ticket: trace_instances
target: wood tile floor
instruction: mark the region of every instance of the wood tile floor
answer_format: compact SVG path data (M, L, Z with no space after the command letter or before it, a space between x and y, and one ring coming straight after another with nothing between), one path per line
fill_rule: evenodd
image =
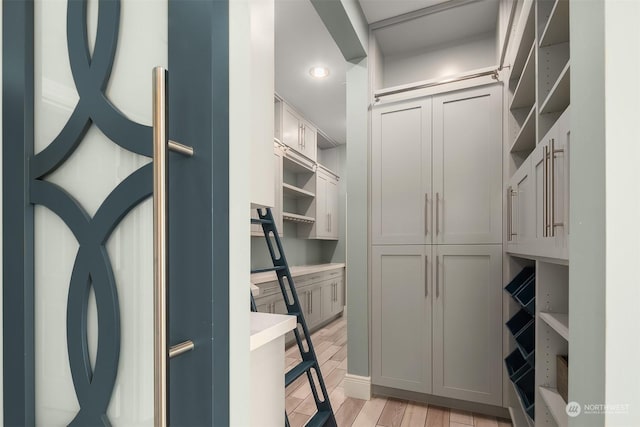
M342 386L347 367L347 344L346 317L341 317L313 334L312 339L320 364L329 396L339 427L415 427L510 427L511 423L507 420L497 419L493 417L400 400L375 397L368 401L346 397ZM306 377L304 375L286 389L286 408L291 427L302 427L315 412L315 405ZM287 371L300 361L299 351L295 345L286 350Z

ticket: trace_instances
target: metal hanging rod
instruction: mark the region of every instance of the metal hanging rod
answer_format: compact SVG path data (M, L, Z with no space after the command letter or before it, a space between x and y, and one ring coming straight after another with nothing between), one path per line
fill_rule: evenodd
M494 70L491 70L462 76L449 78L434 82L419 84L397 89L386 90L375 92L374 95L375 103L379 102L381 97L393 95L415 90L424 89L441 85L461 81L487 76L491 76L493 79L497 80L499 76L499 68Z

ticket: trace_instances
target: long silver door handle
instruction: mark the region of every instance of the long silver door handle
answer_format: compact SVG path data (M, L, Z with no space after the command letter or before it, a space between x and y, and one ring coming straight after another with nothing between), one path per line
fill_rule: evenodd
M425 269L425 297L428 297L428 256L425 256L425 261L424 265Z
M154 279L154 425L158 427L166 427L168 423L168 376L169 358L193 349L193 342L186 341L169 349L168 344L168 188L168 150L171 149L186 155L193 155L192 148L168 140L167 129L168 118L167 105L167 70L161 67L154 67L152 74L152 85L153 97L152 102L153 140L153 230Z
M439 256L436 256L436 299L440 298L439 297Z
M550 236L555 238L555 229L554 225L555 219L555 174L554 161L555 153L554 149L555 141L552 137L550 144L550 213L549 217L550 231Z
M511 187L508 187L506 193L507 201L506 199L507 207L507 241L511 241L511 215L512 217L511 210L511 199L510 195Z
M440 229L439 218L439 192L436 192L436 210L435 208L436 214L436 236L440 235L439 234Z
M543 148L543 237L548 237L548 147L546 144Z
M550 160L550 173L551 177L550 190L550 199L551 203L550 214L550 221L551 219L550 227L551 237L555 237L555 227L564 225L563 221L556 223L555 219L556 215L555 202L556 202L555 197L556 178L555 171L555 155L559 153L563 153L565 149L555 149L555 139L553 138L551 139Z
M425 221L425 236L428 236L428 193L425 193L424 217Z

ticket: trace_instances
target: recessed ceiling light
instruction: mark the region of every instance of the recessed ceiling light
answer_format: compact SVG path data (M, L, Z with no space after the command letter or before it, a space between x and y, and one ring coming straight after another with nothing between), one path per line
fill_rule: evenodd
M327 67L319 66L315 66L310 69L309 72L311 76L317 79L321 79L326 78L329 74L329 70Z

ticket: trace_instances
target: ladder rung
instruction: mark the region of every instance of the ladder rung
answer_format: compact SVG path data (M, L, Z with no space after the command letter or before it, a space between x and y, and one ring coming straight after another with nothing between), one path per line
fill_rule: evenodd
M324 426L326 421L328 420L331 415L331 411L319 411L304 425L307 427L320 427Z
M283 270L287 267L283 266L277 266L273 267L263 268L259 269L251 270L251 274L267 272L278 271Z
M285 374L285 387L289 386L292 383L311 368L315 365L315 361L303 361L297 365Z
M273 221L267 219L251 218L251 224L273 224Z

